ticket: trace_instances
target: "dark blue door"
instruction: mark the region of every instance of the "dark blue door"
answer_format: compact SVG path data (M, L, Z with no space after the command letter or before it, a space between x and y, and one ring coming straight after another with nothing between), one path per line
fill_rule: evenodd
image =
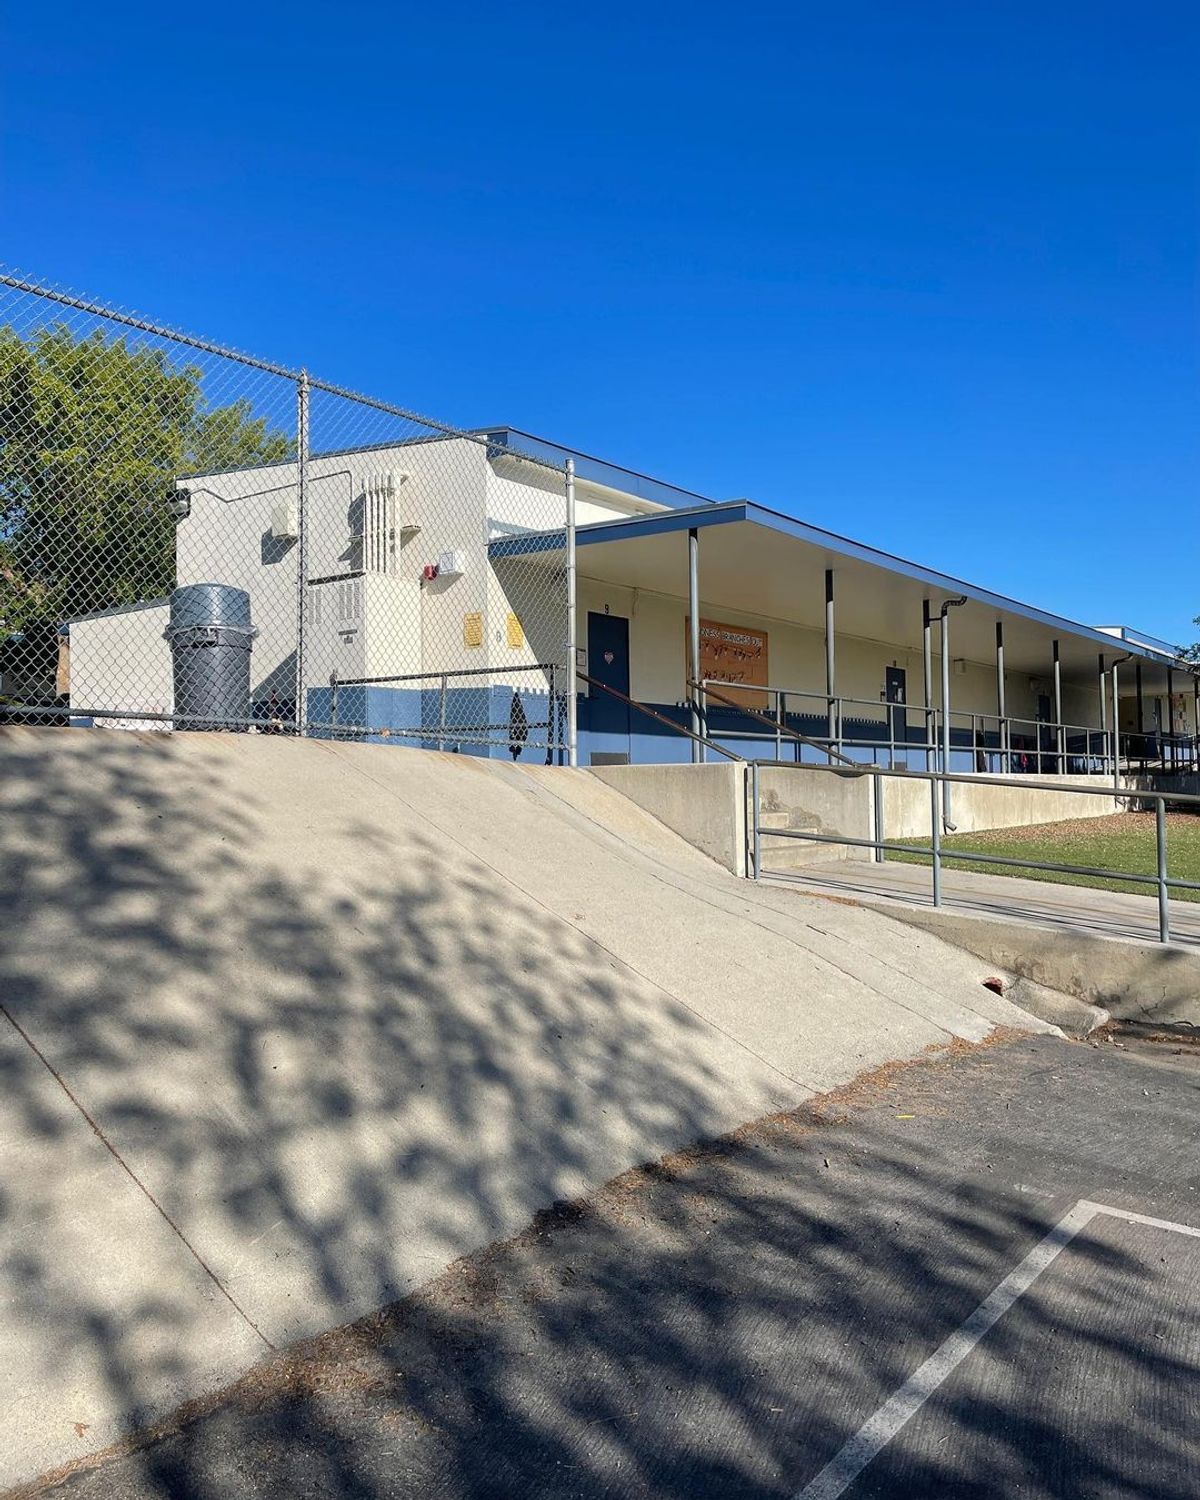
M589 611L587 637L588 673L599 682L628 697L630 689L629 624L625 617ZM590 690L589 715L590 745L590 762L594 764L628 763L630 756L630 711L627 705L594 685Z

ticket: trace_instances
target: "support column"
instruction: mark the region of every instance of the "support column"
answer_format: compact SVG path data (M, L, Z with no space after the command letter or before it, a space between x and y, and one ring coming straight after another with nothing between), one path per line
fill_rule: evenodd
M1102 768L1109 755L1106 697L1107 691L1106 671L1104 653L1098 653L1098 679L1100 714L1101 746Z
M924 735L926 744L925 761L925 772L931 772L934 768L936 732L936 722L933 712L932 632L930 605L926 598L922 605L923 623L922 636L925 722Z
M1119 684L1118 675L1119 665L1118 660L1114 660L1111 669L1113 742L1113 782L1114 790L1120 790L1120 742L1119 719Z
M1003 622L996 621L996 666L997 688L998 732L1000 751L1000 763L1004 774L1011 774L1011 758L1006 708L1006 689L1004 659L1004 643Z
M1193 674L1193 715L1192 738L1192 751L1191 762L1193 770L1200 769L1200 676Z
M689 592L689 687L688 696L691 706L691 725L693 733L698 735L702 734L700 644L699 546L697 528L690 528L688 534ZM693 763L701 763L703 759L703 746L694 739L691 743Z
M840 732L840 717L836 702L835 618L834 609L834 571L828 568L825 573L825 648L827 703L827 735L830 746L837 739L836 749L841 753Z
M576 523L575 478L575 463L573 458L567 458L565 472L566 544L566 650L567 764L572 767L578 766L578 677Z
M1065 738L1063 727L1061 669L1060 660L1060 642L1056 638L1052 644L1053 668L1053 681L1055 732L1055 768L1057 773L1061 773L1063 769Z
M1173 770L1174 768L1175 748L1174 741L1176 720L1175 719L1174 692L1173 693L1174 677L1173 669L1168 666L1166 674L1167 681L1168 745ZM1166 768L1164 760L1164 769Z
M1143 690L1143 669L1140 659L1135 666L1136 707L1137 711L1137 728L1139 736L1143 736L1145 732L1144 699Z

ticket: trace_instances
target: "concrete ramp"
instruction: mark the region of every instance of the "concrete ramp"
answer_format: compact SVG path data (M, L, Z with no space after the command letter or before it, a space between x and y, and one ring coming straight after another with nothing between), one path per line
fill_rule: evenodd
M797 1104L873 1065L1030 1018L980 986L986 965L930 935L867 911L740 883L610 787L580 772L529 770L457 756L266 737L11 728L0 730L0 1142L0 1339L7 1377L0 1392L0 1486L84 1457L177 1404L241 1373L269 1349L367 1313L437 1274L456 1257L521 1227L539 1209L677 1146Z

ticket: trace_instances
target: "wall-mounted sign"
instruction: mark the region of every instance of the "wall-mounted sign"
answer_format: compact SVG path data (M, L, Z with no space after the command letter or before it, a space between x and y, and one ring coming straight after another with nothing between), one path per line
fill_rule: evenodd
M463 619L463 634L464 646L468 648L480 648L483 644L484 633L482 612L465 613Z
M516 614L510 612L507 616L507 644L510 649L521 649L525 643L525 638L521 622Z
M732 685L727 696L736 703L759 710L768 707L768 693L748 689L766 688L768 681L768 633L743 626L702 619L700 623L700 678ZM690 620L685 618L685 677L687 666Z

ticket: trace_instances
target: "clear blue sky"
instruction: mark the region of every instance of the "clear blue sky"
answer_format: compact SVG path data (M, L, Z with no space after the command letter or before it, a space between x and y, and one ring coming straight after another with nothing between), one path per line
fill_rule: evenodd
M718 497L745 496L1092 623L1131 623L1176 641L1200 609L1197 237L1200 14L1194 4L713 4L325 5L258 0L236 7L118 4L9 8L0 29L0 257L10 265L462 424L508 422Z

